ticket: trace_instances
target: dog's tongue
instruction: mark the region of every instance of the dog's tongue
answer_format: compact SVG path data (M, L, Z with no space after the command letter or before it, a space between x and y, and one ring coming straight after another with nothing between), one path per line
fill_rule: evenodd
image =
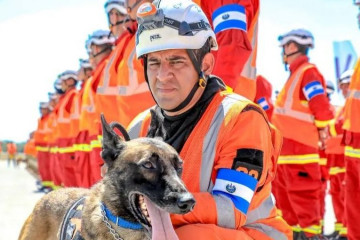
M144 197L148 212L151 220L152 230L152 240L179 240L176 234L171 222L169 213L165 211L161 210L154 205L148 198Z

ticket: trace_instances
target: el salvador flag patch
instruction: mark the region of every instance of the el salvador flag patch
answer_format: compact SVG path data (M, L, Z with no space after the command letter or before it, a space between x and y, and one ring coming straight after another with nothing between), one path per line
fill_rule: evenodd
M239 29L245 31L247 31L247 22L246 18L245 9L243 6L236 4L228 4L230 5L225 5L219 8L213 12L212 17L213 25L215 34L224 30L231 29Z
M304 94L306 98L308 101L314 97L318 95L321 95L325 93L322 84L318 81L314 81L305 85L305 87L303 89Z
M254 192L258 181L253 177L245 173L234 170L228 169L219 169L217 177L212 192L215 195L221 194L226 196L230 198L234 204L236 208L242 212L242 213L247 214L248 209L251 201L254 195Z
M259 106L260 105L265 111L269 109L270 107L268 103L264 97L260 98L257 102Z

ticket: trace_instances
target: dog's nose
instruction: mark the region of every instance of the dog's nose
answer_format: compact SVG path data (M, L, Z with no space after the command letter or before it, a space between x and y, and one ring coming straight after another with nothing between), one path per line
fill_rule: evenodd
M195 204L195 200L191 194L187 193L188 194L185 194L181 197L178 199L177 204L179 208L180 208L182 212L188 212L193 209L193 208Z

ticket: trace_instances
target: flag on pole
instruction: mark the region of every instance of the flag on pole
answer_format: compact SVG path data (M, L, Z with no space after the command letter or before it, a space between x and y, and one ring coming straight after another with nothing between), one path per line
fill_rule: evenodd
M356 63L357 59L357 55L352 44L350 40L347 40L343 41L334 41L333 44L334 53L335 67L335 71L336 80L337 82L342 73L349 69L353 69Z

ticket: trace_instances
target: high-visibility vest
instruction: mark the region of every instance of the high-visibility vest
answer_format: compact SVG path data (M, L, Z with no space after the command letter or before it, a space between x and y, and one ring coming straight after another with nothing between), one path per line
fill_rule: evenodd
M70 128L70 110L66 110L66 106L69 104L72 104L73 97L75 96L77 90L74 88L66 92L62 99L59 102L59 107L57 113L57 137L62 139L69 138L71 137Z
M336 132L335 125L339 120L339 119L343 118L344 108L345 107L340 107L335 110L335 116L334 121L333 121L329 124L330 134L331 132L331 137L327 140L326 144L326 148L325 150L326 154L344 154L344 147L342 144L343 134L339 134Z
M155 103L150 92L144 76L144 69L141 61L137 59L135 45L135 35L132 35L129 41L123 41L119 43L119 48L124 49L124 53L122 58L118 66L117 71L117 79L118 91L117 100L116 104L119 111L119 115L118 120L123 126L127 127L130 122L140 113L146 109L154 105Z
M344 112L344 122L343 129L344 129L351 132L360 133L360 60L358 60L352 76L349 88L350 93L347 99L346 100Z
M109 56L106 62L106 65L100 76L99 84L98 84L95 97L96 108L99 113L103 113L108 122L115 121L122 123L119 117L119 107L108 107L111 106L115 106L117 101L117 97L120 93L120 86L118 85L117 72L119 61L123 58L125 50L125 46L127 46L127 42L131 39L131 35L126 33L120 36L119 42ZM126 77L125 75L121 77Z
M78 135L79 131L79 123L81 107L81 100L83 92L83 89L82 89L76 93L73 98L73 103L71 107L70 114L70 136L71 138L75 138Z
M84 91L82 96L81 105L81 109L79 121L79 131L89 131L90 134L98 134L99 128L100 118L96 110L95 97L96 90L100 79L101 74L103 71L106 64L106 59L103 59L99 64L94 71L92 75L87 81L84 86Z
M48 133L50 130L48 127L47 123L49 118L49 114L47 115L42 117L38 119L38 125L37 129L34 134L34 137L35 143L37 146L38 147L42 146L43 147L46 143L46 137Z
M276 160L281 144L281 138L278 132L265 123L264 118L265 113L259 109L262 113L255 118L249 119L250 124L258 127L258 133L264 134L261 143L252 130L248 131L246 127L240 128L238 124L243 115L242 110L249 105L256 105L239 95L221 92L216 94L188 138L179 155L184 161L182 178L189 191L193 193L197 204L192 214L187 214L184 221L183 216L173 215L172 220L175 226L189 223L211 223L229 229L229 233L236 237L236 232L232 229L241 229L245 231L247 227L253 230L246 233L253 239L290 239L291 230L282 219L276 217L276 210L271 195L271 182L276 172ZM261 148L264 153L264 168L263 172L267 177L261 177L258 186L263 186L261 190L255 192L250 204L248 212L244 212L234 207L234 203L228 198L211 194L216 182L218 171L232 166L237 150L242 148ZM148 126L143 125L149 122L150 115L148 111L143 113L130 124L129 135L133 138L145 133ZM235 139L231 136L240 136ZM201 218L204 213L205 219Z
M279 94L275 103L275 106L272 118L272 122L281 132L284 137L301 143L313 147L317 149L319 139L317 126L316 128L314 117L309 108L308 105L303 103L300 98L302 79L305 71L311 68L315 68L314 64L304 63L292 74ZM322 81L323 85L324 81Z

